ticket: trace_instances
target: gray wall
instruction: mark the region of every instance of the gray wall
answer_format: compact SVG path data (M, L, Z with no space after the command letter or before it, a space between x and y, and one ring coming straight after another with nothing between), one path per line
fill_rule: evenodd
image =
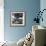
M21 38L25 36L29 31L31 31L34 17L36 17L36 12L38 12L40 8L40 0L4 0L4 39L8 41L17 41ZM21 11L19 10L23 11L21 10L25 11L26 15L26 25L23 27L10 27L10 12L13 11L18 11L16 10Z
M46 28L46 10L43 12L42 18L43 16L43 21L44 22L40 21L40 25L45 26ZM41 10L46 9L46 4L46 0L40 0L40 10L43 11Z

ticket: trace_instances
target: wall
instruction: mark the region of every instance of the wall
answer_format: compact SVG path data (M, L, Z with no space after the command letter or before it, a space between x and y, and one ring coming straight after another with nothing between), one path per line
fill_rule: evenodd
M36 17L36 14L34 14L40 10L40 0L4 0L4 39L8 41L17 41L21 38L25 36L29 31L31 31L34 17ZM23 27L10 27L10 12L13 11L18 11L16 10L20 10L23 11L21 10L25 11L26 17L26 25Z
M40 0L40 7L41 11L44 9L46 9L46 0ZM46 17L46 11L44 11L42 16L44 20L43 19L43 23L41 20L40 25L41 25L46 27L46 19L45 21Z

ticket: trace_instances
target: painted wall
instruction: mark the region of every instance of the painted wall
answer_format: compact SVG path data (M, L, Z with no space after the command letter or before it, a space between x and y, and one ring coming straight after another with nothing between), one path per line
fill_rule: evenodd
M4 36L5 40L10 41L17 41L21 38L25 36L29 31L31 31L34 17L36 17L36 14L35 14L38 10L39 12L40 6L40 0L4 0ZM13 11L18 11L16 10L21 11L19 10L23 11L21 10L25 11L26 17L26 25L23 27L10 27L10 12Z
M41 25L46 27L46 10L43 12L42 18L43 16L43 23L41 20L40 25ZM41 11L44 9L46 9L46 4L46 0L40 0L40 7Z

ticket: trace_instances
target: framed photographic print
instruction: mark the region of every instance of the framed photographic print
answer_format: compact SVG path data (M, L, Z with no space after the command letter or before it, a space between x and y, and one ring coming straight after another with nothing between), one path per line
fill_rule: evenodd
M11 19L9 20L11 20L10 24L12 25L10 26L24 26L25 24L25 12L21 12L17 11L19 12L11 12Z

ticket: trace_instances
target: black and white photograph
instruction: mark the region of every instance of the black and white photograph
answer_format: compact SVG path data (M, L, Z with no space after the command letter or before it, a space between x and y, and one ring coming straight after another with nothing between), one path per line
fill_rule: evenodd
M11 26L24 26L25 24L25 12L11 12Z

